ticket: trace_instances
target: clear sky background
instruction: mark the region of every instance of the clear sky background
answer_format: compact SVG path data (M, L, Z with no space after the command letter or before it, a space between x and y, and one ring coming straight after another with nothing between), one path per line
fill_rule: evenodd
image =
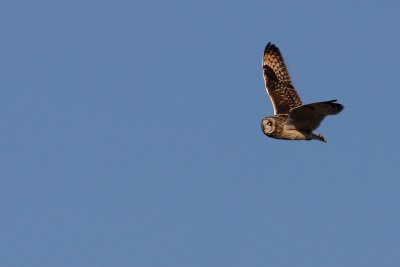
M400 266L400 204L399 143L400 3L396 1L210 1L130 1L126 0L90 1L13 0L0 2L0 266L79 267L104 266L171 267L273 266L282 267L347 267ZM347 107L340 115L326 118L318 131L328 138L328 144L316 141L281 141L268 138L260 131L260 120L274 111L265 93L260 61L267 41L276 43L285 57L294 84L305 103L336 99Z

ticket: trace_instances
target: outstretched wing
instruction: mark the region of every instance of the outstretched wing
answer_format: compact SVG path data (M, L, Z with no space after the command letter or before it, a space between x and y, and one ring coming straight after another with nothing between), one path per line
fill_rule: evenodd
M299 96L295 90L292 84L286 67L282 56L278 48L270 42L266 46L264 51L263 62L263 73L267 92L272 102L274 110L274 115L279 114L285 114L289 113L290 109L301 106L302 102Z
M330 100L332 101L321 102L309 104L294 108L290 110L289 115L285 123L284 129L289 130L295 129L302 130L310 133L317 128L325 117L329 115L335 115L339 113L343 110L344 106L338 103L334 103L338 100Z

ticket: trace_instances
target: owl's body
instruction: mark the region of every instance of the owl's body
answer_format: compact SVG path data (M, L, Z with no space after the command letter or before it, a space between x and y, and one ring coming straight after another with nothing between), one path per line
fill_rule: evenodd
M264 51L263 62L263 71L266 88L273 105L274 111L274 116L267 117L262 120L261 127L264 134L272 138L288 140L318 140L326 142L326 138L319 134L313 132L320 124L323 119L328 115L335 115L343 110L343 105L339 104L334 100L303 105L299 96L293 86L282 56L279 50L275 45L268 43Z
M288 114L279 114L274 116L263 119L262 123L262 127L267 132L263 132L268 136L276 139L293 140L303 140L310 139L310 135L300 130L292 129L294 130L285 130L284 126L286 121L288 117ZM268 123L272 123L269 126ZM270 132L271 131L269 129L274 130Z

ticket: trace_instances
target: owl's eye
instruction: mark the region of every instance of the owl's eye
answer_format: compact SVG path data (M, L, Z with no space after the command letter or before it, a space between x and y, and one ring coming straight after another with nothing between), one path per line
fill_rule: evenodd
M271 120L270 122L269 120L267 123L268 126L271 126L272 124Z

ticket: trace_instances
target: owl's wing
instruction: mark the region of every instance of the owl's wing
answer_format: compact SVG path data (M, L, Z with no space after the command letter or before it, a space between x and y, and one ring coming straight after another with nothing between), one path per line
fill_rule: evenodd
M310 133L317 128L325 117L329 115L335 115L339 113L343 110L344 106L338 103L334 103L338 100L330 100L332 101L321 102L309 104L294 108L290 110L289 115L285 123L284 129L287 130L294 130L292 129L302 130Z
M295 90L291 82L289 74L286 67L282 56L278 48L270 42L266 46L264 51L263 62L263 74L265 82L266 90L270 98L273 105L274 111L274 115L281 114L289 114L290 109L301 106L302 102L299 96Z

